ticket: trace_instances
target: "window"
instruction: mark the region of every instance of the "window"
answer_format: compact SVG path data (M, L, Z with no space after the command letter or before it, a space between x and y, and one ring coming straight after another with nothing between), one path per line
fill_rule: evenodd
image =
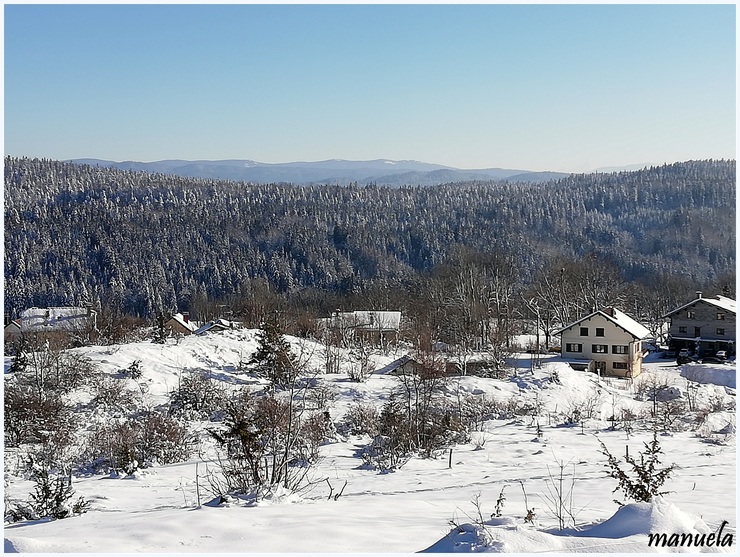
M679 333L687 333L687 326L679 326L678 331L679 329Z
M566 345L566 352L579 353L583 352L582 351L582 344L574 343L569 343L567 344Z
M724 335L725 333L725 329L723 328L717 328L716 330L716 334L719 335Z
M695 317L695 311L693 311L689 310L688 312L687 310L687 318L690 319L694 319Z
M615 369L620 369L624 370L628 369L628 363L626 362L613 362L612 366L614 370Z
M717 316L717 320L725 320L725 314L723 313L718 313Z
M592 353L603 354L609 353L608 352L608 345L597 344L593 344L595 345L592 345Z
M580 336L588 336L588 328L586 327L581 327L580 330Z
M612 345L612 354L627 354L628 352L628 346L626 345Z
M595 336L598 337L604 337L605 335L605 329L603 328L596 328L596 331Z

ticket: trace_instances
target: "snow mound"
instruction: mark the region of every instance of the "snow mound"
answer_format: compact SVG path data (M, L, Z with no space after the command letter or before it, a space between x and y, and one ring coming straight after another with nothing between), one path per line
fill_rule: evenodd
M703 364L701 365L684 365L681 371L681 376L693 382L705 384L713 384L732 388L736 389L736 368L725 365L721 366L711 366Z
M611 518L575 534L581 537L620 538L642 534L647 535L651 533L690 533L709 534L712 530L699 518L682 511L673 504L666 501L660 496L650 503L635 503L623 505Z
M499 553L530 553L563 551L568 552L589 553L618 550L627 553L660 552L664 547L650 547L648 534L709 534L714 531L700 518L682 511L673 504L659 497L650 503L635 503L624 505L610 518L603 522L580 529L552 530L548 531L538 530L534 526L521 523L512 518L492 519L482 524L464 524L457 526L444 537L423 552L442 553L490 552ZM719 547L712 547L711 550L724 550Z

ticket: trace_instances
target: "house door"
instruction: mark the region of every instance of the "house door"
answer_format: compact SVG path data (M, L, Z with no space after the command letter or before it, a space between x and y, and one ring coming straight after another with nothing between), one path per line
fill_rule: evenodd
M595 364L595 370L598 375L603 376L606 370L606 362L600 361L596 361Z
M700 331L700 327L694 327L694 334L695 338L699 338L701 336Z

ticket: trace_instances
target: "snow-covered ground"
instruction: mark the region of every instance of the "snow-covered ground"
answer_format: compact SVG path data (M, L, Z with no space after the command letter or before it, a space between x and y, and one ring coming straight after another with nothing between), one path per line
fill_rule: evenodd
M620 509L613 499L625 500L607 471L600 441L616 456L638 454L653 435L638 425L629 436L622 428L611 429L609 417L624 407L638 411L653 403L639 400L624 380L598 380L593 374L572 370L556 356L544 356L541 367L532 367L529 354L512 359L518 370L510 380L453 377L447 387L450 396L469 393L504 399L515 397L543 404L539 417L526 416L486 421L481 431L472 433L470 443L457 445L433 459L413 458L391 473L369 470L355 454L370 438L359 436L342 437L322 447L322 458L312 473L313 487L301 494L281 493L256 503L235 499L211 507L207 476L210 465L200 459L139 470L131 477L100 475L73 478L76 493L92 503L88 513L65 519L5 524L5 551L71 553L143 552L210 553L226 552L409 553L425 550L447 552L649 552L669 549L648 547L648 532L711 534L726 521L723 532L734 537L736 525L736 452L734 411L713 411L701 425L659 436L665 464L676 463L674 474L663 488L671 492L649 504L630 504ZM256 331L244 330L186 338L160 345L149 342L77 349L113 376L139 359L147 394L154 403L164 403L185 370L206 370L231 385L249 384L251 379L242 369L257 346ZM345 373L318 376L336 395L330 414L337 423L353 401L382 404L399 380L392 375L374 374L364 383L351 382ZM684 374L701 383L694 390L697 403L734 401L735 365L701 365L701 380L684 369ZM550 496L561 462L573 498L569 506L574 519L561 531ZM686 393L690 388L674 360L649 359L642 381L656 375ZM25 500L34 482L14 474L13 453L5 453L6 497ZM322 345L292 339L294 350L316 370L324 369ZM563 415L575 408L592 411L592 416L577 424L564 424ZM404 353L373 356L378 370ZM505 497L498 517L492 517L502 490ZM534 522L525 522L526 510L534 508ZM712 547L704 550L735 552L733 547ZM549 381L555 371L560 383Z

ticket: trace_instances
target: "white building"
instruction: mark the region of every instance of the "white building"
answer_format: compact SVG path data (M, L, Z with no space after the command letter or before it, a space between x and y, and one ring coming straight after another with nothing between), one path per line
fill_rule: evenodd
M561 336L561 356L575 368L586 369L610 376L635 377L641 373L642 360L645 352L641 342L650 336L648 329L619 310L612 307L598 310L555 332Z

